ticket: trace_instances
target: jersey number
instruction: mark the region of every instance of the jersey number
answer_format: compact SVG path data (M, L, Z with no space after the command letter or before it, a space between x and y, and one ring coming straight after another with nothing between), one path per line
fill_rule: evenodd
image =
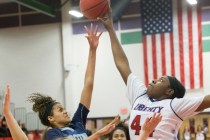
M132 122L130 128L131 126L131 129L135 131L135 135L139 135L141 129L140 122L141 116L139 115L137 115ZM152 137L152 133L148 136L151 137Z

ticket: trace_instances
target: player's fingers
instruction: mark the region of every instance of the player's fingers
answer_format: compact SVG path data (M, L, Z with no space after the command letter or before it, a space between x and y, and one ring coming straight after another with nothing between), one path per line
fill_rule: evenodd
M108 133L112 131L116 126L117 125L113 124L109 127Z
M108 13L108 17L111 18L112 17L112 13L111 4L109 4Z
M103 32L101 32L98 34L98 38L100 38L100 36L101 36Z
M91 31L91 35L93 32L93 23L91 23L91 30L90 28Z
M145 125L146 124L149 122L151 118L149 118L147 117L145 121Z
M86 25L84 27L86 31L86 32L89 36L89 31Z
M162 120L162 116L161 114L158 118L158 122L160 122Z
M108 124L112 125L117 123L119 119L119 115L118 115Z
M151 122L155 120L156 115L156 111L155 114L154 112L150 120Z
M159 113L157 113L156 117L155 115L155 120L158 120L159 121L161 117L161 114Z
M98 25L96 25L94 33L94 35L96 35L98 31Z
M6 93L7 101L10 101L10 86L8 84L6 88Z

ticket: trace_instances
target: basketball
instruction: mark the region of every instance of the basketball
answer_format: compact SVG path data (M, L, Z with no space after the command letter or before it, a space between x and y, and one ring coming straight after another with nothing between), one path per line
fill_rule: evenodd
M96 19L98 17L103 17L107 12L109 5L108 0L80 0L80 9L84 16L89 19Z

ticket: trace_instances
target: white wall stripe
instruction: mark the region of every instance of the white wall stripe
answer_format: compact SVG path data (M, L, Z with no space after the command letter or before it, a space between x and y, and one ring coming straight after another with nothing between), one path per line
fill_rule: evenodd
M203 10L206 9L210 9L210 6L205 6L200 8Z
M202 37L202 40L210 40L210 36L208 37Z
M206 21L201 23L203 25L209 25L210 23L210 21Z

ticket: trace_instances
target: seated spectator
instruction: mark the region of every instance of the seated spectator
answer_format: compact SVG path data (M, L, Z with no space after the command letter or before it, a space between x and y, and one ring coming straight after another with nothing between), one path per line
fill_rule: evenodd
M1 122L0 133L0 137L11 137L10 131L8 127L7 126L6 120L4 116Z
M0 126L1 128L2 119L3 117L0 113Z
M205 138L203 130L200 124L199 126L198 124L197 129L196 136L196 140L205 140Z
M27 135L28 133L28 131L25 125L25 123L23 123L20 125L23 132Z
M190 140L191 138L191 136L190 129L186 126L184 130L183 136L184 134L184 140Z
M34 140L41 140L41 136L38 130L36 130L33 132L33 136Z

